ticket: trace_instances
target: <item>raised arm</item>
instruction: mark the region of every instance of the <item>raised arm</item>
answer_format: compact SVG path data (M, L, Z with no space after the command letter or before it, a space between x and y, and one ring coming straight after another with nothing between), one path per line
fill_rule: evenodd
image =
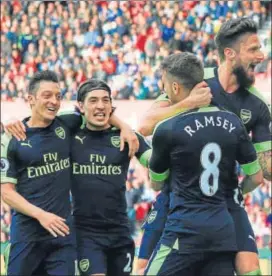
M131 159L138 150L139 146L139 142L136 135L130 126L121 120L113 113L110 119L110 123L121 130L121 134L120 138L121 138L120 150L123 151L125 142L127 142L129 146L129 155ZM75 110L63 111L59 112L57 116L62 122L62 123L72 131L76 131L84 122L84 118L77 109L73 109ZM15 119L15 120L8 122L4 127L5 132L15 137L19 141L26 140L26 129L22 121Z
M146 112L141 121L138 130L142 135L147 136L151 135L157 123L165 119L173 116L183 111L187 111L187 110L208 105L211 101L212 96L209 88L205 82L202 82L194 87L190 94L187 98L180 102L172 105L170 101L165 94L161 95L152 105L150 109Z

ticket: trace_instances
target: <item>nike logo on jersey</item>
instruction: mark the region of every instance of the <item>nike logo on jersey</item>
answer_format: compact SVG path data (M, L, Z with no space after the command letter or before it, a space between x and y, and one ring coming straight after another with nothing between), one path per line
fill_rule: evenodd
M31 148L32 148L32 147L29 140L28 139L28 143L22 142L21 145L23 146L27 146Z
M83 144L83 140L87 137L86 136L82 137L82 138L78 136L75 136L75 139L79 140L81 143L82 144Z
M255 242L254 236L253 238L250 234L248 237L248 238L253 240Z

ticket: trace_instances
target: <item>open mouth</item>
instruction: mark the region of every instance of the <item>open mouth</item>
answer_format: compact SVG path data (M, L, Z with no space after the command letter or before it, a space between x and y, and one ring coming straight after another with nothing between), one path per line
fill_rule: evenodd
M249 71L254 72L255 70L255 68L257 64L250 64L248 68Z
M100 119L104 119L106 115L104 114L106 113L100 112L99 113L95 113L94 116L95 118Z
M57 108L51 107L50 107L46 109L50 112L51 112L55 113L57 110Z

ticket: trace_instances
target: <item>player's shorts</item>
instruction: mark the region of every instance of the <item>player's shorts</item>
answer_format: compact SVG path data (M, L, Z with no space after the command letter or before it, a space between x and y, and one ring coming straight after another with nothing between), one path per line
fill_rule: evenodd
M153 206L153 207L148 216L142 227L144 231L139 251L138 258L141 259L149 259L157 244L161 236L166 223L167 215L169 208L169 194L161 193L157 197L156 201Z
M182 253L177 249L172 248L161 243L157 245L157 246L149 262L144 275L173 276L179 275L194 276L217 276L234 275L234 262L235 252L217 252L209 253L211 252L196 253L186 254Z
M234 222L237 240L238 253L239 252L251 252L258 253L257 246L255 240L255 236L247 214L244 208L239 206L236 208L232 208L228 210L231 215Z
M88 276L92 274L105 274L108 276L129 276L132 270L133 262L134 258L135 248L134 242L131 238L130 241L125 244L118 243L115 237L111 240L111 235L97 235L93 236L92 234L86 235L81 235L79 230L77 233L77 242L79 265L79 270L82 275Z
M41 275L40 271L44 272L48 275L75 275L77 267L77 261L76 244L71 235L64 237L60 237L47 240L30 242L21 242L11 243L9 248L6 252L7 275Z

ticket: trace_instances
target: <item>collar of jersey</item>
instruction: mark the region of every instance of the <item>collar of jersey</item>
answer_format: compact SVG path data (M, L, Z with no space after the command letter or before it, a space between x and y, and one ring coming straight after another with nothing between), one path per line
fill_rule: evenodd
M97 132L98 136L100 134L107 133L111 132L115 129L114 126L111 125L109 128L102 130L96 130L98 131L94 130L91 130L87 128L86 124L85 123L83 130L85 132L91 132L92 134L96 134Z
M26 128L26 131L29 132L45 131L49 130L52 126L53 125L55 120L53 120L51 124L49 126L45 127L29 127L27 123L30 119L32 117L26 117L26 118L22 120L24 121L22 121Z
M229 93L224 90L219 80L218 73L218 67L214 68L214 70L215 78L218 84L219 90L220 88L220 93L224 94L224 95L232 97L237 95L237 93L241 93L242 92L238 90L241 90L240 87L234 92L233 93ZM243 91L247 91L244 87Z

